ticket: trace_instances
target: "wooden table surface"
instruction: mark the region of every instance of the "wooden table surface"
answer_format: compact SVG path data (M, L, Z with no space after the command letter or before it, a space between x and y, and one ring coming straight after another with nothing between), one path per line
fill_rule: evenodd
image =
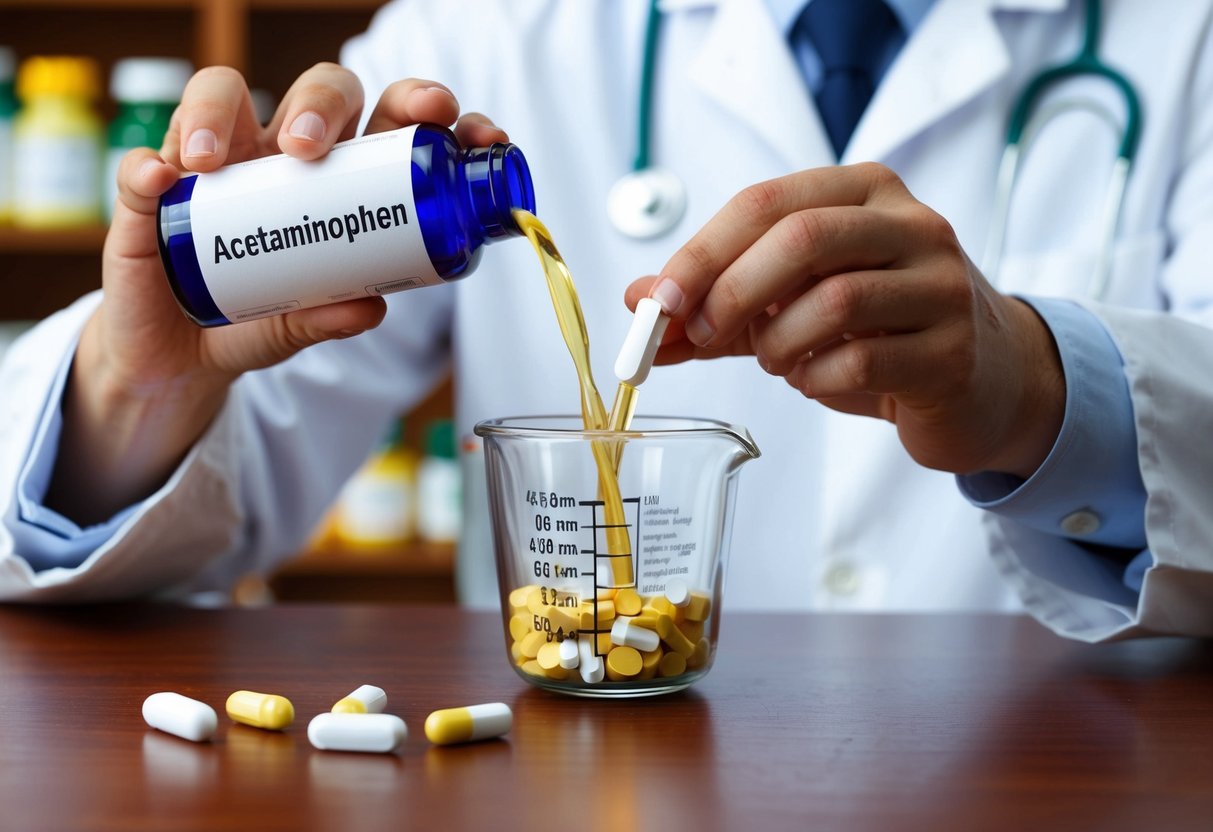
M0 830L360 829L781 830L1213 829L1213 643L1171 640L1088 646L1062 641L1025 618L1006 616L725 615L716 667L686 693L645 700L591 702L528 687L510 671L498 617L449 607L288 605L256 610L194 610L168 607L0 608ZM395 755L364 755L316 751L306 742L306 721L363 682L386 688L390 710L406 719L410 738ZM421 727L432 709L497 700L514 709L515 727L505 740L447 748L429 747ZM214 742L193 744L147 728L139 715L142 699L158 690L174 690L210 703L221 715ZM283 734L231 724L221 711L227 694L241 688L281 693L294 701L298 721Z

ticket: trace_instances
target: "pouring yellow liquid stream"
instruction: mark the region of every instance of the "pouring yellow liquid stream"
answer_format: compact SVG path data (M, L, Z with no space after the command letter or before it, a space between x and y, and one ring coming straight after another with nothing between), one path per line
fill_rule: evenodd
M635 407L636 388L623 382L619 384L611 411L607 413L593 379L589 356L589 340L581 307L572 277L544 224L532 214L523 210L514 210L512 214L514 221L531 242L539 257L561 331L576 368L579 381L583 423L586 430L624 431L628 429ZM590 443L598 472L598 499L603 501L607 549L611 561L612 586L630 586L634 584L630 542L617 475L618 464L622 453L622 443L598 440Z

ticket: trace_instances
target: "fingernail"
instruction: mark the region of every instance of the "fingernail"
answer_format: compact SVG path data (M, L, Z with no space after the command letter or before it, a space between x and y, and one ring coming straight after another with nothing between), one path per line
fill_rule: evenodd
M192 132L187 142L185 156L190 157L209 156L214 154L217 149L217 139L215 134L212 130L203 128Z
M699 346L707 346L715 334L715 329L706 319L703 315L698 313L690 319L686 325L685 330L688 337L693 343Z
M421 88L419 92L437 92L453 100L454 96L450 91L440 86L430 86L432 87Z
M146 159L139 167L137 173L137 178L144 178L153 170L162 164L159 160L153 159Z
M325 121L317 114L311 111L302 113L294 119L287 133L292 137L305 140L317 142L323 140L326 130Z
M675 282L667 278L662 278L651 291L651 297L659 302L664 313L668 316L674 316L683 303L684 296L681 290Z

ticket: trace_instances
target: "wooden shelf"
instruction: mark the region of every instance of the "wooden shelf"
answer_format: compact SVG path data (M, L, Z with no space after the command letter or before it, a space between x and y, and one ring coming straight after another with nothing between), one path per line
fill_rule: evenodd
M107 231L105 226L97 225L67 229L43 230L24 229L9 227L0 227L0 253L31 254L55 254L74 253L97 254L101 252Z
M455 545L418 542L400 548L368 549L346 547L330 542L323 542L278 569L266 582L274 598L279 601L351 600L389 602L455 602L454 571Z

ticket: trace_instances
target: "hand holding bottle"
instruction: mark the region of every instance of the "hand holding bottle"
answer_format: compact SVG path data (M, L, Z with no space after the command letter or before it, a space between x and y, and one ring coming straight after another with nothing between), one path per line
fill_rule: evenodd
M128 153L119 169L119 201L103 255L103 301L82 332L64 402L64 431L47 503L79 523L103 521L116 510L152 493L166 478L220 410L230 384L243 372L278 363L306 346L363 332L380 324L386 311L382 298L365 298L296 312L235 327L202 330L184 318L169 290L157 249L157 201L183 171L208 172L227 164L281 152L304 159L320 158L337 142L353 137L364 103L362 88L354 74L334 64L319 64L301 75L288 92L268 126L258 124L245 80L226 67L203 69L190 80L160 153L145 148ZM455 125L461 143L487 144L507 138L484 117L472 113L460 118L458 103L448 89L431 81L410 79L388 86L369 119L367 132L377 132L423 121Z

